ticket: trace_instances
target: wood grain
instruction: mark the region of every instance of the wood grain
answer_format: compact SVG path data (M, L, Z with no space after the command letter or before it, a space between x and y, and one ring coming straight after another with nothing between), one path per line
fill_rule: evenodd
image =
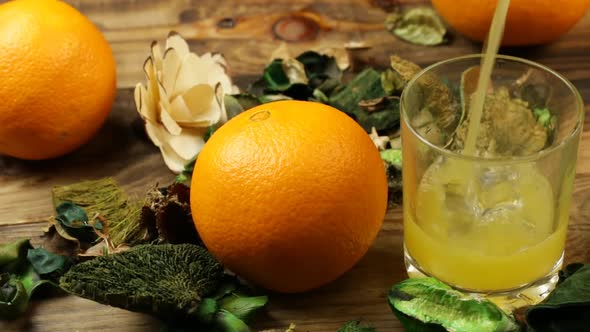
M272 31L277 21L304 17L315 31L303 41L287 43L294 54L315 46L342 46L350 42L361 42L370 47L351 51L356 71L366 65L385 67L391 54L399 54L423 65L459 55L478 52L481 46L455 34L450 45L429 48L408 44L393 37L383 29L384 10L393 0L244 0L240 1L198 0L69 0L99 26L111 44L117 61L119 91L114 109L103 129L90 143L75 153L52 161L29 162L0 156L0 242L40 235L46 217L52 213L50 193L51 186L113 175L131 194L140 195L156 182L166 184L174 178L164 165L157 149L145 138L134 109L131 87L144 80L141 66L152 40L163 40L170 30L176 30L189 39L191 48L198 53L213 51L225 53L238 86L244 88L261 72L274 49L284 41ZM377 240L363 260L343 277L327 286L310 293L297 295L272 294L269 309L257 319L255 329L284 328L291 322L297 323L300 331L326 332L334 330L349 319L362 318L374 325L378 331L404 331L385 303L386 291L390 286L406 277L403 266L401 213L399 207L390 210ZM159 331L159 323L148 316L97 304L80 298L67 296L57 298L36 300L29 313L21 319L11 322L0 321L0 331ZM549 45L536 47L503 49L503 53L521 56L544 64L562 73L576 85L586 101L590 101L590 17L588 14L569 34ZM576 183L566 250L566 262L590 260L590 124L586 123L578 163ZM400 1L411 6L426 1Z

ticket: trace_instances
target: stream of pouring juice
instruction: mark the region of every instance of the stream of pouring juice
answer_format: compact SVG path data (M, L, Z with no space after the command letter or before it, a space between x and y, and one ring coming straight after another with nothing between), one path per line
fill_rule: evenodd
M446 158L434 162L426 171L417 189L415 215L408 208L404 208L404 227L406 248L422 270L456 287L477 292L491 292L514 289L526 285L543 277L553 270L555 263L559 261L562 255L565 239L567 211L554 211L554 195L550 183L537 169L534 163L491 166L484 166L476 160ZM504 24L510 0L499 0L490 31L481 67L477 90L471 100L470 119L463 155L476 155L476 145L485 97L495 59L503 33Z

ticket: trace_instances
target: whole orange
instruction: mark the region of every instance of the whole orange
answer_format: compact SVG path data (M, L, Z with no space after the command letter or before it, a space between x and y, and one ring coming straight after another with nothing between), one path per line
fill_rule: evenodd
M584 15L590 6L590 0L511 0L506 23L502 44L508 46L542 44L555 40L573 27ZM466 1L448 0L432 0L433 5L446 22L459 32L474 40L482 41L486 38L492 19L497 2L497 0L470 0Z
M17 0L0 4L0 101L0 153L24 159L36 160L57 157L72 151L87 142L101 127L110 111L115 97L116 75L114 59L109 45L98 29L84 16L74 8L64 2L53 0Z
M324 104L299 101L279 101L254 107L232 119L215 132L199 154L193 173L191 188L191 204L194 222L204 243L216 258L229 269L255 284L271 290L288 293L307 291L332 281L354 266L367 251L380 229L387 205L387 182L383 163L376 148L366 133L356 122L340 111Z

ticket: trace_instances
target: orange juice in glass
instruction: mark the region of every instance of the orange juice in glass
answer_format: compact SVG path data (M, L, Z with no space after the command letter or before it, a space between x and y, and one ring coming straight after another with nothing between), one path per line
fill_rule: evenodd
M402 95L402 116L404 216L404 240L406 267L410 276L433 276L458 289L488 297L508 309L540 301L555 286L558 271L562 264L579 141L583 122L583 105L580 95L570 82L544 66L519 58L498 55L485 104L481 130L477 137L476 155L462 154L466 125L469 121L469 71L481 64L481 55L472 55L444 61L425 69L409 82Z

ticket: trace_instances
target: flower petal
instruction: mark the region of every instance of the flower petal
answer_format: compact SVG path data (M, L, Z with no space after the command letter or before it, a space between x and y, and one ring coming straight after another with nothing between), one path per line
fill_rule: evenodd
M213 60L224 68L225 71L227 71L228 67L227 61L226 60L222 53L209 53L211 56L212 60Z
M154 108L152 100L146 88L139 82L136 86L134 93L134 98L137 110L141 117L145 120L157 121L157 117L155 108Z
M161 102L160 104L161 109L160 112L160 119L162 123L168 132L173 135L179 135L182 131L182 129L176 121L172 118L167 109Z
M168 142L169 146L182 158L188 160L194 157L204 146L205 142L202 136L202 131L197 130L193 129L184 129L180 135L171 137L171 138Z
M151 45L151 57L155 72L161 71L162 65L162 56L161 49L157 41L153 41Z
M165 50L171 49L175 49L176 53L177 51L179 56L182 59L187 56L190 52L188 44L185 39L180 36L181 35L176 32L171 32L168 37L166 41L166 45Z
M181 58L175 49L171 48L165 51L162 63L162 85L165 91L169 92L168 98L173 98L175 90L175 84L182 62Z
M178 97L172 102L171 107L173 114L191 114L188 118L184 117L182 121L178 120L183 126L196 127L210 126L216 124L222 119L223 103L223 91L219 83L216 86L216 90L205 84L201 84L192 88L184 94Z
M219 123L223 124L228 121L228 116L225 108L224 99L224 93L222 85L219 82L215 87L215 101L221 112L220 114L220 118Z
M205 63L200 57L193 53L191 53L184 58L176 81L174 95L182 94L195 85L206 83L209 71L214 70L217 65L211 62Z
M140 110L142 106L142 98L141 93L142 95L142 90L146 90L145 89L141 83L139 83L135 86L134 93L134 102L136 106L137 111L141 114L141 112Z
M150 121L146 121L145 124L146 133L155 146L160 147L162 146L165 139L164 130L160 128L161 125L154 123Z
M156 70L152 57L148 57L144 63L143 69L146 76L148 80L147 87L148 99L150 103L149 107L155 112L156 110L156 106L160 97L158 88L158 84Z
M165 163L169 169L175 173L180 173L184 168L184 166L188 161L179 156L169 145L165 144L160 149L162 155Z
M171 116L178 122L188 122L195 121L195 117L199 114L206 113L209 109L210 102L214 97L214 92L212 87L206 84L197 84L183 94L172 100L170 111Z

